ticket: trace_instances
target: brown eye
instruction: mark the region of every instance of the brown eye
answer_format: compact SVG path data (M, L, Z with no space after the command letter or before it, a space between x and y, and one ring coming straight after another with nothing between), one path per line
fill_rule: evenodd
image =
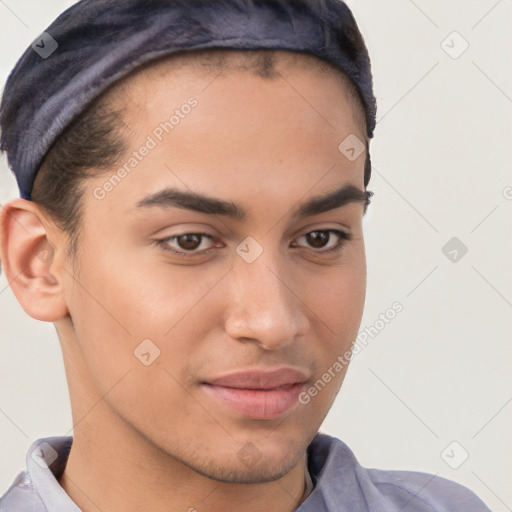
M180 248L187 250L192 250L196 249L201 245L202 235L193 233L181 235L176 238L177 242Z
M186 256L188 255L193 256L205 253L210 249L214 247L213 238L211 235L204 233L186 233L179 235L175 235L159 240L155 241L157 245L167 251L177 255Z
M322 250L317 250L318 253L326 253L338 251L342 249L346 241L350 241L353 237L350 233L339 230L331 229L327 229L323 230L315 230L300 236L298 240L303 240L306 247L313 249L324 249ZM305 245L294 241L293 246L296 247Z
M317 248L323 248L328 243L331 236L330 232L322 231L313 231L305 235L306 240L310 246Z

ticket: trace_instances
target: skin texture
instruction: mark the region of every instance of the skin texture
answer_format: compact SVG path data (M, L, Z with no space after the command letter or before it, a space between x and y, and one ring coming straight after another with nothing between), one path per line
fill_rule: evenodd
M85 181L85 209L78 265L74 268L66 256L66 237L36 204L18 198L4 206L1 218L2 261L14 293L29 316L54 323L61 343L72 405L74 440L66 470L59 483L83 511L136 511L296 510L305 489L305 451L331 406L345 375L346 366L307 404L298 403L276 419L253 420L223 407L204 390L203 382L238 369L299 368L308 375L307 389L350 348L360 326L366 287L366 268L362 223L364 204L356 201L330 211L299 219L292 216L300 203L350 183L363 191L364 153L351 162L337 148L350 133L364 140L364 128L339 77L297 64L283 54L278 65L278 76L270 81L238 68L218 72L159 64L134 76L117 100L127 104L124 133L134 151L141 147L157 126L192 96L198 103L103 199L94 198L94 190L103 186L111 173ZM135 208L141 199L166 187L178 188L236 203L248 213L243 220L171 207ZM209 233L196 251L211 249L187 258L174 255L154 242L183 233ZM330 229L346 230L353 236L338 253L322 253L326 248L313 246L306 233ZM133 353L145 338L159 348L161 354L147 367ZM250 264L235 250L250 235L264 251ZM185 252L176 238L167 240L167 246ZM330 234L327 250L341 241L335 234ZM240 455L251 454L251 464Z

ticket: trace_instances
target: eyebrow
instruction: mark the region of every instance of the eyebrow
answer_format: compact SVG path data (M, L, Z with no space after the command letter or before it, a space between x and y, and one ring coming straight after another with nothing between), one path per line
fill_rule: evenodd
M227 201L192 192L187 192L172 188L166 188L162 190L149 195L139 201L136 205L136 209L145 209L155 207L165 208L174 207L190 210L202 213L229 217L240 221L246 219L247 213L244 208L231 201ZM345 184L340 188L322 195L315 196L300 204L295 209L291 216L301 218L316 215L344 206L349 203L358 202L363 203L365 212L373 193L369 191L364 191L351 184Z

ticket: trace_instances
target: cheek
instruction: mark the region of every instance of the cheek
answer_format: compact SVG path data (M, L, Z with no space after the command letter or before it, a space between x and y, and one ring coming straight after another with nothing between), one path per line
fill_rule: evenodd
M340 348L349 343L356 337L363 311L366 291L366 264L363 240L349 246L337 264L330 267L320 268L309 274L302 293L315 316L322 320L324 327L330 336L326 334L325 339L328 346L332 349L335 344Z
M351 248L340 261L339 266L329 268L324 274L319 273L317 279L308 281L309 285L304 293L311 310L310 318L315 322L315 333L312 338L318 341L313 350L313 356L316 362L315 375L310 385L301 396L305 414L309 414L313 418L323 418L331 406L342 383L350 362L352 345L357 336L364 307L366 284L366 265L363 242Z
M160 259L147 256L151 249L118 251L110 250L103 251L96 257L88 257L81 266L87 271L79 276L74 299L79 316L94 319L95 326L89 325L85 326L102 330L109 329L119 330L134 341L152 336L160 338L170 331L179 320L185 317L204 296L206 291L222 277L221 269L210 268L202 271L195 271L186 266L168 265Z
M342 336L346 342L347 336L351 341L356 337L359 327L364 307L366 284L366 272L364 268L351 268L341 274L338 280L333 279L328 285L324 299L324 306L328 312L326 316L326 321L331 328L336 333L342 333ZM330 302L327 297L331 297Z
M96 257L88 256L82 262L82 272L72 283L69 304L77 341L88 369L103 392L129 369L139 370L143 365L142 359L164 365L181 381L185 370L185 364L194 351L201 351L201 340L219 317L215 312L207 291L214 288L226 270L221 268L212 268L192 273L190 267L172 267L159 263L138 260L133 256L130 261L124 256L105 251ZM163 375L163 381L170 379L169 375Z

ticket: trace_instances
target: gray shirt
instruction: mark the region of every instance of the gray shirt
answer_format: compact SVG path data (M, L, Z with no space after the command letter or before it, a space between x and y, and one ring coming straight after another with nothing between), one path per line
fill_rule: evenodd
M357 461L350 449L339 439L318 433L308 448L308 467L315 488L295 512L490 512L489 508L472 492L459 484L431 474L405 471L390 471L364 468ZM20 473L0 500L0 512L81 512L78 507L63 490L57 480L64 471L73 439L70 435L38 439L30 446L26 458L27 470Z

